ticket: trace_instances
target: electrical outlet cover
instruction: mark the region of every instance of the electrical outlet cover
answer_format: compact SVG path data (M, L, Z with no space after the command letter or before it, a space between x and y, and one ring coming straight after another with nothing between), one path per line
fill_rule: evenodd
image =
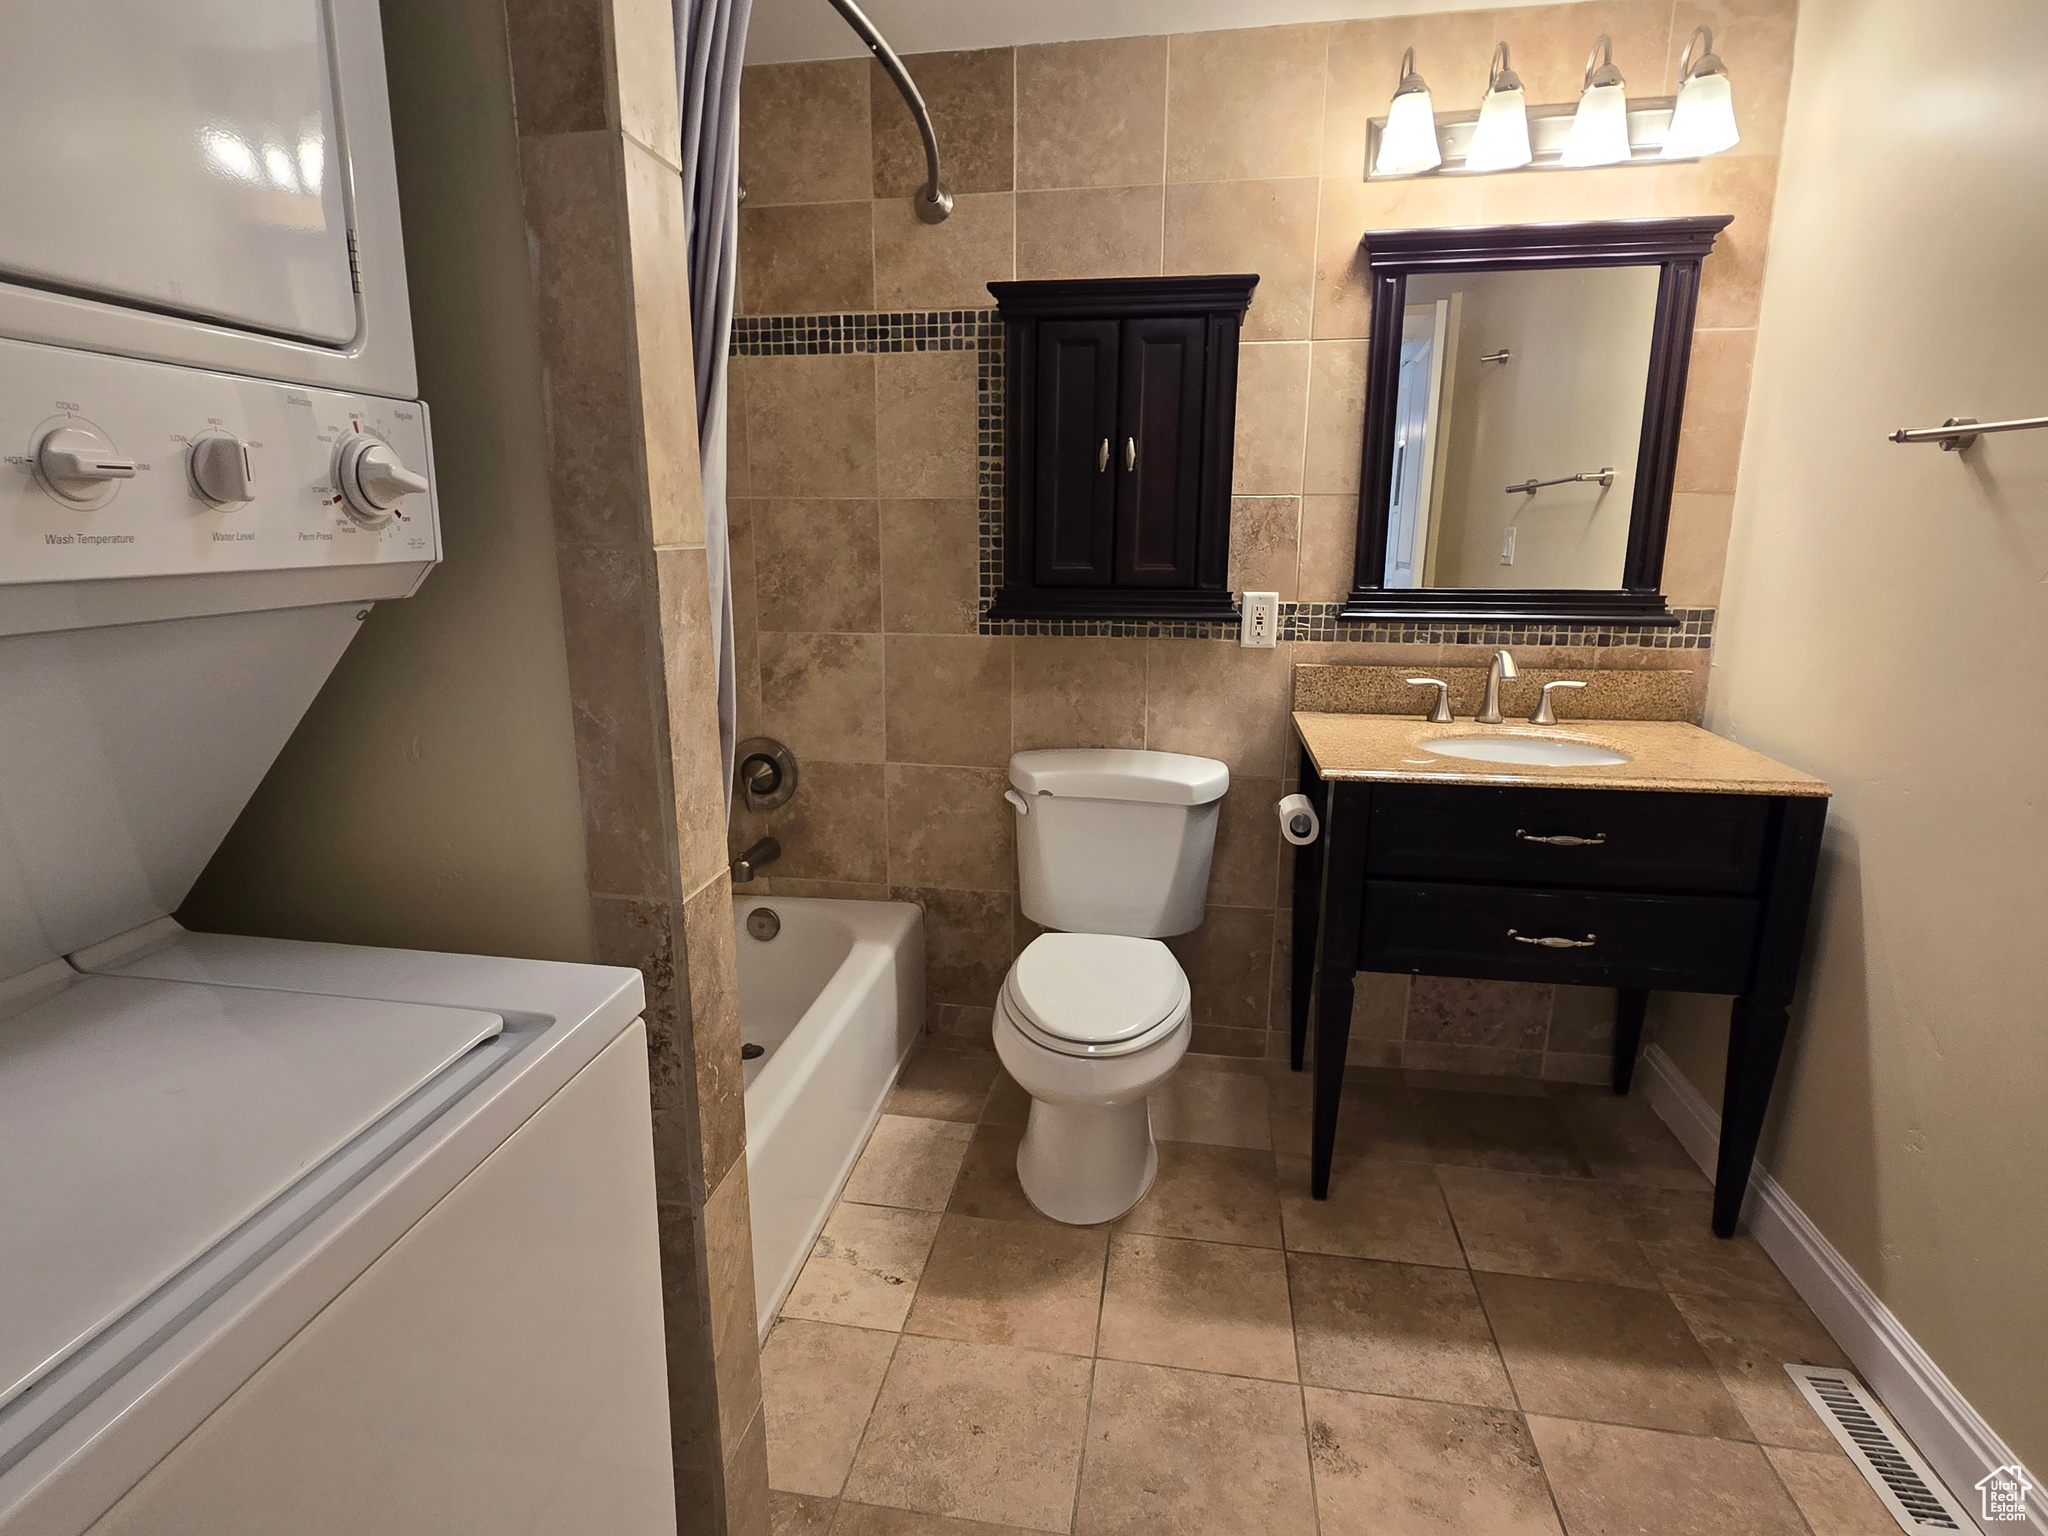
M1277 592L1244 592L1241 596L1240 644L1246 648L1273 648L1276 644L1279 619L1279 598Z

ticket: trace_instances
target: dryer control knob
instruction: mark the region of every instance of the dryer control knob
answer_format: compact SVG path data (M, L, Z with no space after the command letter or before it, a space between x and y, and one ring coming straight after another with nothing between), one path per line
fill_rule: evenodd
M51 491L63 500L83 505L95 505L113 492L111 482L134 477L138 469L134 459L119 454L101 434L86 427L59 427L47 433L38 444L35 457L36 466Z
M335 481L350 517L366 527L380 527L387 523L405 496L428 491L429 480L407 469L395 451L381 440L363 433L346 438L336 453Z
M189 459L192 478L201 495L216 506L240 506L255 498L255 480L252 461L246 444L232 436L217 435L200 438L192 444Z

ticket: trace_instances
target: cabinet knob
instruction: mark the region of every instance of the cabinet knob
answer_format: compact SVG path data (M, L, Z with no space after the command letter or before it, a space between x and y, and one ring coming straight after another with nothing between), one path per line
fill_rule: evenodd
M1098 473L1106 472L1109 463L1110 447L1109 439L1105 438L1100 445L1097 458Z
M1134 470L1136 459L1135 438L1127 438L1124 458L1125 468L1127 472Z

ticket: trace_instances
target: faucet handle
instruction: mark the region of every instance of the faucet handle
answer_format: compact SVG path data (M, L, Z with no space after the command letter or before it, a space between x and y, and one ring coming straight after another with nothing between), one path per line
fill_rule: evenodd
M1451 723L1455 720L1450 706L1448 685L1444 680L1427 677L1411 677L1405 680L1411 687L1433 686L1437 691L1427 717L1429 723Z
M1558 723L1553 709L1552 692L1557 689L1583 689L1589 685L1584 681L1559 679L1542 684L1539 701L1529 720L1532 725L1554 725Z

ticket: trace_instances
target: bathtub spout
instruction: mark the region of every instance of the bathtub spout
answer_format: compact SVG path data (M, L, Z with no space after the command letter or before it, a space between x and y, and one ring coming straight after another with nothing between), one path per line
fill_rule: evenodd
M780 857L781 849L778 840L772 837L764 837L731 862L731 878L734 884L748 883L755 879L760 870Z

